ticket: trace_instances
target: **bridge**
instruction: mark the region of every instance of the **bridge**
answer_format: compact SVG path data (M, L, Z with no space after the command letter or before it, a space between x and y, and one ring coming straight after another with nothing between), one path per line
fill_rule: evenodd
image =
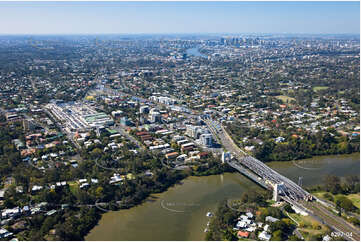
M305 200L309 200L313 198L310 194L295 183L272 169L257 159L249 155L242 150L233 142L232 138L228 135L223 126L210 119L204 119L205 122L213 135L217 137L227 151L231 152L236 161L230 161L227 163L237 170L241 170L241 166L248 168L251 171L259 177L264 184L268 184L268 187L272 187L277 184L282 184L283 186L282 192L289 197L292 201Z
M299 209L304 211L319 222L328 226L334 231L338 232L340 236L347 240L359 241L360 237L360 230L349 223L341 217L336 215L328 209L324 207L321 203L305 190L294 182L270 168L262 162L246 153L237 146L221 124L209 118L203 118L204 121L212 134L225 149L233 155L233 159L228 160L227 164L266 189L273 190L275 185L282 184L280 187L280 198Z

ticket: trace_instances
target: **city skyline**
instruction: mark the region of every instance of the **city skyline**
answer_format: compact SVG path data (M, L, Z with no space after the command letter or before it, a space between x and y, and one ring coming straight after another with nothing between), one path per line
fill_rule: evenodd
M294 34L359 34L360 24L359 2L0 2L0 21L7 24L0 26L0 34L88 34L183 34L216 33L271 33Z

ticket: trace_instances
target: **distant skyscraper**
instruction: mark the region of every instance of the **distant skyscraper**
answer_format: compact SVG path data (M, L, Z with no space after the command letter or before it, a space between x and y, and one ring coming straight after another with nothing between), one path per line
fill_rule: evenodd
M225 44L225 39L223 38L220 39L220 44L223 45Z

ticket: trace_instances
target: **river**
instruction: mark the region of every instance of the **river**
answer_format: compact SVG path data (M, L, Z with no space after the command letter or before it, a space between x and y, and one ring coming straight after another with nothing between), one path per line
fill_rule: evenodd
M186 54L189 55L195 56L198 57L208 58L209 57L199 52L198 48L197 47L195 48L191 48L186 50Z
M141 205L126 210L112 211L104 214L96 227L86 236L85 240L204 240L205 235L204 230L209 219L205 216L208 211L215 211L218 203L223 200L228 198L233 199L239 198L243 192L249 189L262 189L248 179L238 173L226 173L226 174L203 177L189 177L181 182L183 184L169 188L166 192L154 195ZM320 185L325 174L331 174L339 176L356 175L360 175L360 156L358 152L357 154L333 156L325 156L291 162L274 162L268 163L269 166L296 182L298 181L298 177L303 176L303 186Z

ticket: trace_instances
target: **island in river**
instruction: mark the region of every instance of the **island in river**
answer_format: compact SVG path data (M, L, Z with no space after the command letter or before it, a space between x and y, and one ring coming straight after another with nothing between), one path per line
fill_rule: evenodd
M249 189L262 189L239 173L225 173L225 174L202 177L189 177L183 180L182 184L169 188L166 192L159 194L155 194L142 204L138 206L125 210L113 211L103 214L101 219L98 224L85 238L87 240L204 240L205 235L204 230L209 219L205 214L209 211L214 211L220 202L225 199L236 199L240 197L243 192ZM303 186L310 186L322 184L324 176L328 174L340 176L355 175L359 175L360 171L360 154L357 153L349 155L323 156L290 162L275 162L267 163L270 167L294 181L298 182L298 177L303 176Z

